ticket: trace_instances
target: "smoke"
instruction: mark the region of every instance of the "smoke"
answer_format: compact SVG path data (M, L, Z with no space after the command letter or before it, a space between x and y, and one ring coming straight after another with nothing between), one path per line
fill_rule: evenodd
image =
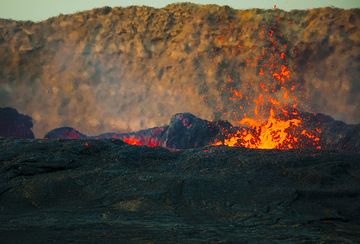
M34 118L34 132L39 138L52 129L63 126L73 127L88 135L94 135L106 131L125 132L167 124L172 115L179 112L189 112L206 119L225 119L236 122L231 112L234 108L228 101L228 96L221 90L229 75L238 82L238 87L245 92L257 92L252 83L254 70L249 68L247 61L255 51L263 47L258 41L259 27L271 23L274 18L274 11L247 10L237 11L225 7L186 5L174 5L160 10L143 7L115 8L108 12L90 11L68 16L61 16L38 23L2 22L0 49L1 59L0 64L0 106L11 106ZM359 17L358 10L318 9L309 11L276 12L280 19L280 28L288 43L290 65L294 70L292 78L297 81L302 95L299 107L306 111L322 112L350 123L360 123L360 89L357 79L359 75Z

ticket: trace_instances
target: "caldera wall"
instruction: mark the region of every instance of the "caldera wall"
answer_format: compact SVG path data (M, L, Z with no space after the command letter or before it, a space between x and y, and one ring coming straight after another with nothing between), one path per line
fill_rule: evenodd
M278 40L287 45L286 57L291 71L291 79L297 82L301 109L307 111L322 112L349 123L360 123L359 67L360 39L360 9L346 10L328 8L286 12L279 10L239 10L211 5L177 4L160 9L146 7L106 8L55 17L39 23L0 20L0 106L12 106L34 118L34 131L39 138L48 131L59 126L70 126L92 135L107 131L130 131L166 124L170 116L177 112L190 112L206 119L226 119L236 124L230 114L223 114L237 109L229 104L228 95L221 90L229 76L237 82L239 89L248 92L255 92L253 81L255 68L248 64L267 44L259 41L259 30L272 28L283 35Z

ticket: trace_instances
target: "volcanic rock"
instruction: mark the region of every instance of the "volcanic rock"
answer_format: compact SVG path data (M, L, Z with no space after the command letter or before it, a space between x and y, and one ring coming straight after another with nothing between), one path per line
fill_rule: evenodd
M233 133L242 128L232 125L226 121L217 121L213 122L201 119L189 113L179 113L172 116L169 124L164 126L152 128L130 133L106 133L95 136L87 136L72 128L66 127L53 130L46 135L45 139L82 139L86 138L91 139L121 139L130 144L137 145L144 145L152 147L160 146L170 149L188 149L197 148L212 144L216 141L223 140L229 134ZM301 130L315 131L317 129L321 131L319 145L321 149L357 152L360 152L360 124L356 125L349 125L325 115L301 112L297 111L298 116L303 120ZM308 149L314 148L313 144L308 144L300 139L299 148Z
M13 138L24 138L33 139L34 137L32 130L33 125L32 118L29 116L21 114L15 109L8 107L4 108L0 108L0 137Z
M82 139L87 138L87 136L72 128L68 127L62 127L53 130L47 133L44 138L47 139Z
M323 148L337 150L351 151L356 152L360 152L360 124L347 124L341 121L334 120L332 117L322 114L302 113L303 122L303 126L308 129L313 130L318 127L321 131L320 138L321 136L320 145Z
M341 153L333 151L304 151L253 150L240 148L210 147L172 152L162 148L137 147L125 144L118 140L20 140L0 139L0 159L0 229L1 243L147 243L222 243L256 242L317 243L360 243L360 155L353 153Z
M196 148L205 146L214 141L221 132L225 125L226 126L230 127L231 125L225 122L221 124L221 122L212 122L200 119L193 115L188 113L180 113L173 116L167 129L165 135L163 139L166 147L179 149Z
M188 149L202 147L208 145L220 136L222 130L228 130L232 127L230 123L223 121L212 122L198 118L192 114L188 113L179 113L172 116L169 124L164 126L147 129L129 133L105 133L95 136L87 136L83 134L75 129L68 127L57 128L47 133L44 139L82 139L86 138L91 139L122 139L130 144L139 145L144 145L152 147L161 146L170 149Z

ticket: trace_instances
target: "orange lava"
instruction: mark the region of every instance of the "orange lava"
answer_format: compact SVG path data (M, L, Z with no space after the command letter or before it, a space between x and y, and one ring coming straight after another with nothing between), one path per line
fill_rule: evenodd
M125 137L122 137L121 140L128 144L132 145L141 146L155 147L162 146L162 142L156 138L154 138L150 136L129 136Z
M214 142L214 145L239 146L247 148L266 149L282 149L284 150L303 147L305 143L316 149L320 149L319 143L321 130L317 129L313 131L303 129L303 120L296 110L297 106L297 90L298 84L291 80L291 69L289 66L286 53L289 53L282 34L272 27L263 27L259 33L259 39L267 44L267 48L260 49L260 58L257 54L254 59L254 63L260 60L255 67L246 67L254 69L257 79L253 81L253 92L247 94L239 89L239 85L228 76L227 80L227 84L229 88L229 102L238 103L237 106L240 110L239 114L237 111L230 113L235 115L233 119L241 118L238 122L239 129L235 132L223 132L225 139ZM247 113L242 112L244 108L248 108ZM245 63L252 63L250 59Z
M126 137L128 138L124 137L126 138L122 138L123 141L128 144L133 145L137 145L139 146L143 145L141 141L134 137Z

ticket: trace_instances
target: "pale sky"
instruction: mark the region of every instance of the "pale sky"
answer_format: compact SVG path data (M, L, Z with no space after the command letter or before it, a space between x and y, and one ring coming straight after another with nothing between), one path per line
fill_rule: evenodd
M221 0L190 0L186 1L158 0L149 1L139 0L0 0L0 18L19 20L25 20L40 21L61 14L68 14L80 11L88 10L94 8L108 6L112 7L119 6L124 7L134 5L142 5L151 6L159 8L171 3L184 2L191 2L201 4L210 4L227 5L233 8L239 9L254 8L261 8L265 9L272 8L276 4L278 8L286 10L297 9L303 9L330 6L342 8L360 8L360 0Z

